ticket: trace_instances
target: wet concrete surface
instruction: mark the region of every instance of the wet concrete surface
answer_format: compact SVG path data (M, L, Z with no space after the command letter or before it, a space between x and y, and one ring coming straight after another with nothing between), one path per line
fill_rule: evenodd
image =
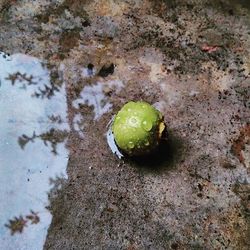
M109 1L68 0L36 1L0 1L0 50L4 52L0 54L0 93L1 111L0 168L1 173L0 202L0 242L4 249L238 249L250 249L249 199L250 191L250 135L249 131L250 63L250 22L248 1L151 1L147 0ZM168 139L155 154L145 159L121 159L113 153L107 141L110 121L119 108L129 100L144 100L154 105L164 114L168 135Z
M69 126L67 122L67 109L65 91L65 86L63 85L57 88L57 93L53 93L53 97L49 98L39 96L52 88L49 71L45 65L39 60L33 57L22 54L14 54L9 56L1 52L0 59L0 70L1 90L0 94L1 104L1 121L0 160L1 164L0 173L0 209L1 213L0 226L0 243L2 249L34 249L35 246L40 249L42 248L46 237L48 228L52 220L52 216L46 208L49 204L48 193L54 185L58 179L67 178L66 169L68 161L68 151L65 146L65 142L69 132Z

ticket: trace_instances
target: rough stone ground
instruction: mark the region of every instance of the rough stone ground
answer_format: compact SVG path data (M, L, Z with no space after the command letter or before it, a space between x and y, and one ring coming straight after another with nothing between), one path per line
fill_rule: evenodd
M45 60L50 67L55 85L59 84L58 75L62 75L67 89L68 117L71 128L67 146L71 153L67 170L69 179L60 190L52 192L50 210L54 217L48 233L45 249L241 249L250 249L250 175L250 144L249 103L250 89L250 22L248 1L219 1L129 0L123 1L115 0L83 1L57 0L46 1L16 0L8 1L0 0L0 50L13 54L18 52L28 54ZM106 141L107 125L113 115L127 100L144 100L155 104L163 112L168 127L169 139L156 155L144 161L120 160L111 152ZM94 88L89 103L81 101L84 87L100 85L105 95L96 111L91 105L93 100L98 101ZM83 75L82 70L88 67L93 76ZM79 124L76 130L74 120L77 115Z

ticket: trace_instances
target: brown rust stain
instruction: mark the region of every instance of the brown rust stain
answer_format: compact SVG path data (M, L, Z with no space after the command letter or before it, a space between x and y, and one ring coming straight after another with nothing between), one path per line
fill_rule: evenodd
M250 143L250 123L247 124L247 125L240 130L240 134L239 137L234 140L231 149L232 153L236 156L243 165L246 166L244 157L241 151L245 149L245 145Z

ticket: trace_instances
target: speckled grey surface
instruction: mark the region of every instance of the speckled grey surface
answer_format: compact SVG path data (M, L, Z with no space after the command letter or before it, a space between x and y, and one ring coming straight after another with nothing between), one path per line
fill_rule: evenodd
M49 194L49 210L53 216L44 247L46 249L244 249L250 249L249 199L250 191L250 143L249 113L250 79L250 7L247 1L180 1L118 0L80 1L60 0L44 1L0 1L0 50L10 54L21 53L41 59L51 72L52 86L66 86L67 116L70 129L66 146L69 152L67 171L68 179L57 178L55 187ZM155 105L164 114L169 134L169 141L160 148L158 154L144 160L119 159L111 152L106 140L108 124L112 117L127 100L144 100Z

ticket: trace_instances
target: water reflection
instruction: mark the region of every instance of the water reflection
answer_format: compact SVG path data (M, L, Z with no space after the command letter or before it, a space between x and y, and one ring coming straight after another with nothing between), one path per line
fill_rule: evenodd
M107 142L113 154L114 154L120 159L124 157L124 156L117 146L115 142L114 136L112 130L112 125L114 118L109 122L108 126L108 130L106 134L106 136Z
M55 72L51 73L45 65L39 60L33 57L21 54L17 54L10 56L0 53L0 115L1 119L0 128L0 220L0 249L42 249L51 220L51 215L46 208L48 205L48 192L56 185L52 180L67 178L66 169L68 158L68 153L65 144L69 128L66 115L67 111L65 87L58 82L54 81L56 76Z
M73 122L73 127L74 129L78 134L80 138L84 138L84 129L83 118L80 114L76 114L74 117Z
M27 227L28 220L31 224L37 224L40 222L40 218L37 213L31 210L29 215L24 216L26 217L21 216L17 217L16 216L12 219L10 219L8 224L5 224L6 227L10 229L11 233L11 235L14 235L16 233L22 233L24 229L24 227Z
M16 85L21 89L27 90L27 86L34 85L37 85L29 88L30 93L31 91L31 96L39 98L50 98L55 95L55 92L59 92L60 88L60 82L61 84L59 73L52 68L50 72L48 70L43 62L39 60L32 57L21 54L16 54L12 56L7 56L1 52L0 57L0 63L5 66L0 68L0 73L2 80L9 81L13 86Z
M84 87L80 95L80 98L74 101L73 104L74 107L78 109L81 104L83 105L85 104L93 107L94 115L94 120L98 120L104 114L110 111L113 106L111 102L108 100L107 93L114 91L119 92L122 88L124 86L122 81L118 80L109 80L111 81L101 82L97 82L96 84Z
M24 134L18 138L18 142L21 148L24 149L24 148L28 142L33 142L38 138L42 140L45 146L47 146L50 144L52 149L51 150L52 153L57 154L57 144L64 142L64 141L67 137L68 133L65 129L64 131L58 130L54 129L56 128L52 128L47 132L43 133L39 135L37 135L35 131L34 131L32 136L30 137Z
M108 97L111 92L119 93L124 86L123 82L119 80L106 80L108 81L98 82L92 85L88 85L83 88L78 99L74 100L73 103L74 108L78 109L78 111L75 115L73 121L73 125L74 129L78 134L79 138L84 138L84 120L82 116L80 111L81 105L85 105L89 106L93 108L94 116L94 120L100 119L103 115L111 110L113 106L111 102ZM107 134L107 138L112 145L112 139L110 139L112 134ZM82 75L82 77L87 77L87 75Z

